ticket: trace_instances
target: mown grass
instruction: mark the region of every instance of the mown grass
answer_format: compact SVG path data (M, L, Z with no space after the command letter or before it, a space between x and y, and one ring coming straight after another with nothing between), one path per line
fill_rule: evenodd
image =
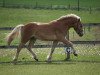
M78 58L74 57L73 53L71 56L71 59L74 61L91 61L89 62L94 61L100 62L100 53L99 49L100 51L100 46L98 45L74 45L74 47L78 53L79 55L79 57ZM2 62L6 61L4 62L12 61L12 59L13 59L15 55L16 49L0 49L0 61ZM50 51L50 48L33 48L33 50L37 55L39 59L39 61L45 61L46 59L46 57ZM64 48L59 48L61 47L57 48L56 49L53 56L53 61L62 60L64 60L66 56L65 53ZM22 50L19 57L19 61L34 61L31 54L29 53L31 52L27 52L29 51L25 48L26 49L22 49Z
M80 62L78 63L74 62L70 63L72 62L68 62L66 63L50 63L52 64L42 63L28 64L23 64L19 65L21 64L17 65L7 64L3 64L1 65L0 63L0 74L3 75L52 75L50 74L55 75L62 75L60 74L65 75L99 75L100 73L99 69L100 71L100 65L99 67L100 63L92 63Z
M43 63L27 64L16 65L6 64L0 65L1 69L0 67L0 74L3 75L29 75L27 74L32 75L41 75L39 74L44 75L52 75L50 74L54 75L58 74L56 75L62 75L60 74L64 75L68 74L66 75L81 75L79 74L84 75L99 75L100 73L99 68L100 70L100 66L97 65L100 65L100 63L80 63L82 62L78 63L74 62L72 63L68 62L66 63L55 63L49 64L45 63L47 64Z
M71 56L71 60L69 61L64 61L65 57L66 57L64 52L64 48L57 48L54 53L53 56L52 63L48 63L45 61L50 49L47 48L45 49L38 48L37 50L35 47L34 52L36 53L39 60L39 62L35 62L31 56L31 54L25 49L22 50L19 57L17 65L12 65L14 64L10 63L12 60L14 56L16 51L14 50L16 49L0 49L0 75L28 75L26 74L33 75L41 75L39 74L46 75L57 75L55 74L60 75L67 75L65 74L70 75L81 75L79 74L84 75L99 75L100 73L99 68L100 70L100 60L99 51L100 47L98 46L94 48L93 50L91 50L88 48L90 47L86 47L83 49L82 45L80 48L78 45L78 49L79 55L80 56L76 57L72 55ZM84 49L89 49L88 51ZM96 48L95 52L94 50L95 48ZM96 52L97 50L98 52L98 53ZM94 51L94 55L93 52L93 51ZM84 52L85 51L85 54ZM1 63L2 62L4 63Z
M36 1L38 4L39 5L49 5L47 6L52 5L64 5L68 6L70 4L72 6L77 6L78 0L41 0L43 1L39 0L27 0L29 1L25 0L5 0L5 4L21 4L32 5L36 5ZM80 2L80 6L83 7L91 7L89 6L94 7L100 7L99 1L100 2L99 0L79 0ZM3 2L3 0L0 0L0 2Z
M38 22L48 22L52 20L56 19L63 15L70 14L68 13L73 13L78 15L82 18L82 22L85 23L99 23L100 21L100 17L99 13L100 13L99 11L92 11L92 14L89 14L89 11L78 11L80 12L73 10L41 10L27 9L20 9L6 8L0 8L0 27L8 27L6 26L10 27L8 26L12 27L13 25L13 27L19 24L25 24L25 23L37 21Z

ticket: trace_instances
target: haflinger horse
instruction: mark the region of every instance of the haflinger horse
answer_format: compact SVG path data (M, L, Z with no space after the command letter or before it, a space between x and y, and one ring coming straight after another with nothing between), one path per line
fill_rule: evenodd
M20 36L20 43L17 49L16 55L13 62L16 63L20 52L24 45L28 42L30 43L28 44L27 48L31 53L32 54L34 59L37 61L38 61L38 60L35 53L31 50L33 49L31 49L37 39L45 41L53 41L53 44L50 52L48 56L47 57L47 61L50 62L52 57L52 55L56 46L58 42L63 42L66 46L66 47L70 46L73 51L73 53L76 57L77 55L77 54L73 46L72 42L71 42L67 39L65 38L69 29L71 28L75 28L74 29L76 32L80 37L83 36L83 26L81 22L81 18L78 16L74 14L67 14L69 15L62 16L59 18L48 23L44 23L34 22L29 23L25 25L22 24L17 26L11 31L6 38L8 45L10 45L14 38L18 36L20 33L21 38Z

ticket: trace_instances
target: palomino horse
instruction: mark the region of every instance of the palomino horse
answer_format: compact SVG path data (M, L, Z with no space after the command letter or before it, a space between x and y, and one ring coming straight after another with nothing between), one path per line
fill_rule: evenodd
M47 57L47 61L50 62L52 57L53 51L54 53L55 46L56 46L58 42L63 42L66 46L70 46L72 48L73 52L74 55L77 56L77 54L75 50L74 49L72 42L71 42L64 37L67 35L67 31L71 28L75 28L74 29L79 36L83 36L83 25L82 25L80 17L74 14L67 14L69 15L62 16L59 18L48 23L41 23L35 22L29 23L25 25L19 25L14 28L10 34L9 32L9 35L7 37L7 42L9 46L10 44L16 36L18 36L20 32L21 38L21 40L19 45L17 49L16 55L14 61L14 63L16 63L20 52L23 46L28 42L29 42L27 49L30 51L33 56L33 57L37 62L38 60L35 53L33 52L31 48L32 48L32 45L34 45L35 41L38 39L46 41L53 41L53 43L50 54Z

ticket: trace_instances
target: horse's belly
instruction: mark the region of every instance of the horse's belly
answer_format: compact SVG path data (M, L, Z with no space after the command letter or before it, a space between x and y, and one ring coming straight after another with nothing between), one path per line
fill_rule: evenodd
M39 35L34 37L36 37L36 38L41 40L48 41L52 41L57 39L56 35Z

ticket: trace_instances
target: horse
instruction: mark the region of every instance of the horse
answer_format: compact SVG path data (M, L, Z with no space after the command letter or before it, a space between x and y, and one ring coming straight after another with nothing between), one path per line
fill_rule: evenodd
M72 28L76 31L76 32L81 38L83 35L83 24L81 22L81 18L75 14L68 14L64 16L62 16L59 18L54 20L47 23L35 22L29 22L31 23L17 25L7 36L6 39L8 45L12 44L11 43L14 39L16 37L20 35L21 36L20 38L20 42L17 48L17 51L14 59L13 62L16 63L18 59L19 54L24 45L28 42L29 42L27 48L30 52L35 60L38 61L38 59L36 55L32 50L32 48L37 39L45 41L53 41L53 44L50 52L47 56L47 61L50 62L52 58L52 55L58 42L62 42L66 47L70 46L73 51L73 53L76 57L78 54L77 55L76 51L73 46L73 43L67 39L65 38L69 29Z

